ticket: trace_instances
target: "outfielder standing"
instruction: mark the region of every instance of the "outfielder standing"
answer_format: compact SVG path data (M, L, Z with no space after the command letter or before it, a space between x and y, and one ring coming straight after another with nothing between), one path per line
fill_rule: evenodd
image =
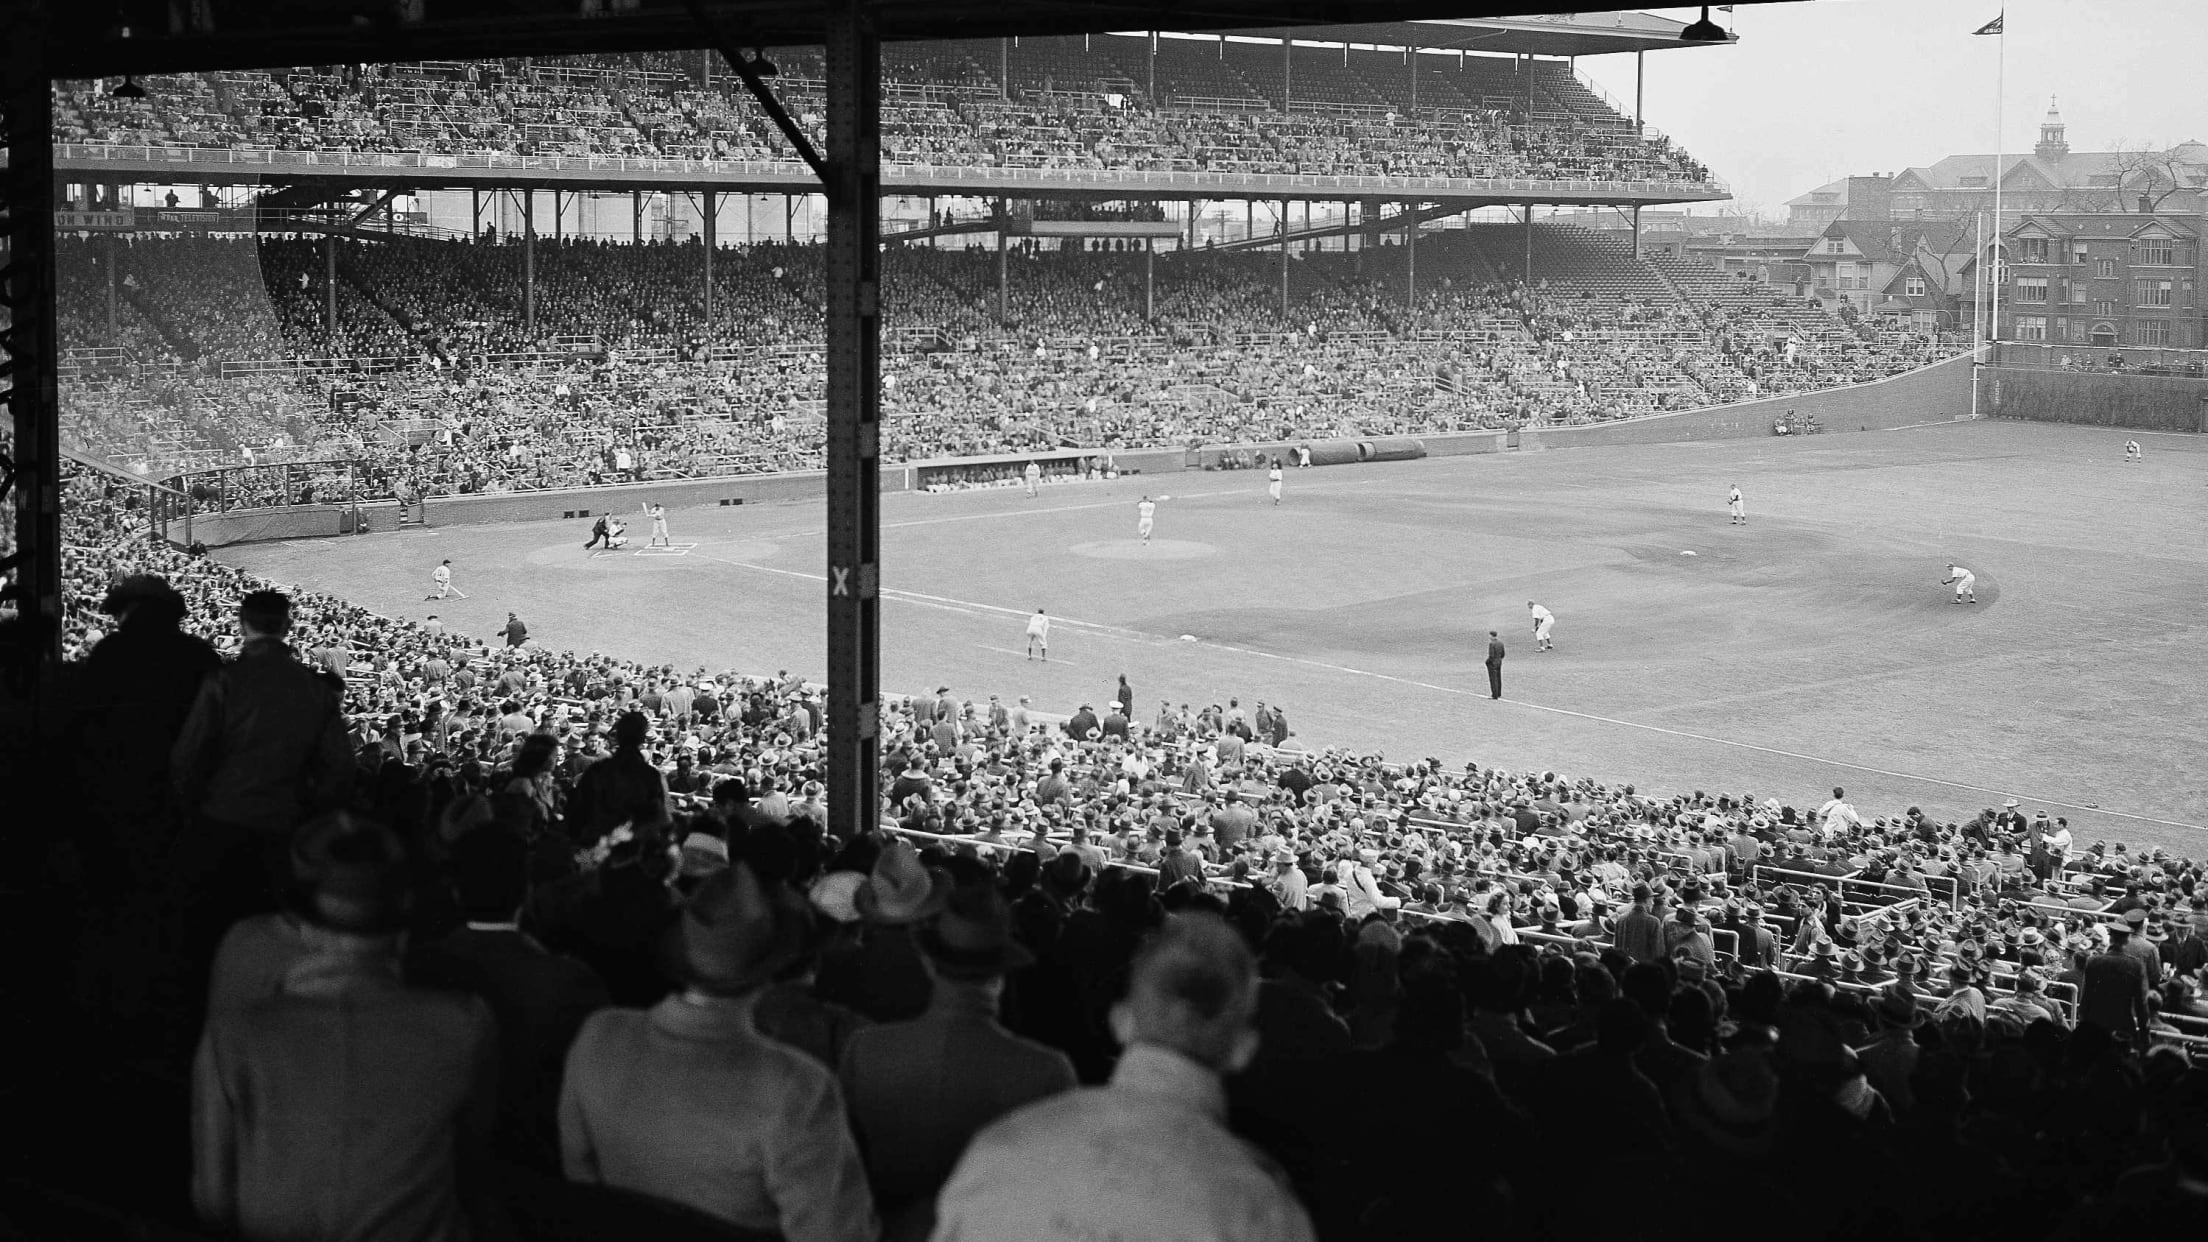
M1038 493L1038 486L1041 475L1040 466L1034 461L1030 460L1026 465L1023 474L1027 497L1034 498Z
M1027 656L1031 661L1040 649L1042 661L1047 662L1048 637L1051 623L1044 610L1039 608L1028 621L1026 632L1028 641Z
M1271 459L1268 475L1268 491L1274 505L1279 505L1282 496L1283 474L1280 457L1276 456Z
M1746 524L1745 504L1742 493L1738 486L1735 484L1730 486L1728 501L1731 517L1731 524Z

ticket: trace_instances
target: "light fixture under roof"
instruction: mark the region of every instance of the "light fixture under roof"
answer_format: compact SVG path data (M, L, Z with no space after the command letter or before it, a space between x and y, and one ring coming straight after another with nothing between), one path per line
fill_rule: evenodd
M1702 6L1700 19L1684 28L1679 35L1680 40L1686 42L1727 42L1731 37L1726 31L1711 20L1709 14L1709 6Z

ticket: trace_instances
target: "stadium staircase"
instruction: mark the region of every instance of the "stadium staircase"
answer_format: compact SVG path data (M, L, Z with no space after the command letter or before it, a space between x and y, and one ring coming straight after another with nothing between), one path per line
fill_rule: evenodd
M140 289L124 283L117 286L120 301L130 307L162 340L177 355L188 360L197 360L202 352L196 343L188 336Z
M338 270L341 282L365 303L381 313L412 342L417 351L425 354L434 352L443 357L442 351L433 349L432 344L434 337L424 326L417 324L399 308L392 305L379 293L373 280L364 278L348 264L341 260Z

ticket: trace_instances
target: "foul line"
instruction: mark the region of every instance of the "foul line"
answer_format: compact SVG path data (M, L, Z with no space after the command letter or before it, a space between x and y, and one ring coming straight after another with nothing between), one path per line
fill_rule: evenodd
M894 522L881 522L880 528L886 530L961 522L1113 508L1130 507L1136 503L1124 499L1052 506L1011 508ZM1163 493L1172 501L1251 495L1270 499L1262 485L1251 488L1201 492ZM1377 478L1362 478L1329 483L1305 484L1285 493L1289 496L1305 493L1337 490L1371 485L1388 480ZM761 539L798 538L825 533L825 527L785 532L762 532L749 537ZM1265 481L1257 472L1246 472L1260 485ZM1144 478L1170 479L1169 473ZM903 493L911 496L925 493ZM1130 476L1122 476L1123 483Z
M978 649L1010 655L1017 656L1030 654L1021 651L977 643L975 645ZM1066 660L1050 661L1046 658L1043 662L1047 664L1052 663L1060 664L1069 667L1079 667L1078 663Z
M1794 760L1971 792L2007 796L2023 796L2023 791L1990 787L1834 759L1507 697L1501 702L1537 711ZM1333 663L1200 639L1197 644L1217 650L1379 680L1461 697L1484 698L1486 693ZM978 612L1015 617L1027 616L1024 610L914 592L883 589L880 595L953 611ZM2199 830L2205 826L2031 795L2032 803L2170 827ZM1130 629L1054 616L1052 624L1158 646L1172 643L1166 637ZM734 566L824 583L826 576L707 555L707 559Z

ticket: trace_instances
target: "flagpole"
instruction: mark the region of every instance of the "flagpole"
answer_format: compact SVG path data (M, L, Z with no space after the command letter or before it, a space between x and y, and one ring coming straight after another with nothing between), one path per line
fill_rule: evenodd
M1985 244L1985 215L1983 211L1974 213L1977 261L1974 266L1973 327L1974 344L1973 349L1973 359L1982 358L1982 345L1986 336L1984 328L1985 310L1986 257Z
M1984 212L1974 212L1978 261L1974 264L1973 329L1971 408L1971 418L1976 419L1979 415L1979 380L1984 358L1982 333L1978 322L1984 315L1983 293L1985 280L1984 243Z
M1993 173L1994 199L1994 223L1993 240L1995 257L1991 285L1991 308L1987 325L1988 342L1997 342L2000 299L2000 279L2003 274L2001 261L2003 202L2002 198L2003 166L2005 158L2005 136L2003 132L2003 111L2005 88L2005 6L2000 18L2001 26L1995 35L1997 42L1996 155Z

